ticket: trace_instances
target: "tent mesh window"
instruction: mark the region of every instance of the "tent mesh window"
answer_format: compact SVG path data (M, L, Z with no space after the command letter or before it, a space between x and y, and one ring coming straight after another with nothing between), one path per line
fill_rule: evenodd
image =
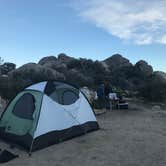
M58 82L48 82L47 84L44 92L52 99L58 103L64 105L69 105L74 103L79 97L79 90L70 85L64 83Z
M17 116L18 117L26 119L31 119L32 121L33 117L33 113L35 109L35 100L33 95L29 93L24 94L20 99L19 99L15 105L14 109L13 110L13 114Z
M69 105L74 103L75 101L76 103L76 99L77 101L79 97L78 94L77 94L74 92L70 90L66 90L63 94L62 99L64 105Z
M55 101L59 103L60 103L59 100L58 96L57 91L53 91L49 96L51 98Z
M77 89L72 86L68 84L56 81L52 82L54 81L48 81L48 82L45 88L44 93L46 93L49 97L50 95L53 91L54 91L58 89L64 88L71 89Z

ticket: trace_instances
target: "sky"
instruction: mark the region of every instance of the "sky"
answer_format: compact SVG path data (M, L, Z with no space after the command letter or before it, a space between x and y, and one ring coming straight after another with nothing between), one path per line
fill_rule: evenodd
M79 59L80 57L94 60L103 60L114 54L118 53L129 59L134 64L140 60L144 60L153 66L154 70L166 71L166 1L164 0L83 0L0 0L0 56L5 60L3 61L16 63L18 67L31 61L36 63L43 57L52 55L57 56L60 52Z

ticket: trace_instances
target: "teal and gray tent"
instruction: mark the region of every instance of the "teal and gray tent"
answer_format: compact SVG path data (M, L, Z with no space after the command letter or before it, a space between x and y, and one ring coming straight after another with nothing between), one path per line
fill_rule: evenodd
M0 124L0 137L7 141L20 145L26 148L29 152L43 148L48 146L86 133L98 129L99 127L94 114L93 110L85 96L75 87L66 83L57 81L44 81L46 82L41 82L28 87L17 95L10 103L6 109L1 117Z

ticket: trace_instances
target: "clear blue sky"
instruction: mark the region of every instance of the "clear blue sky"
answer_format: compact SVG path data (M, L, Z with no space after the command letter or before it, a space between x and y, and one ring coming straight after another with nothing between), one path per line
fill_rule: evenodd
M28 62L38 62L43 56L56 55L62 52L74 57L79 58L79 57L102 60L116 53L122 54L133 63L141 59L145 60L154 67L155 70L161 70L166 72L166 21L165 17L166 13L166 3L161 0L152 0L150 5L144 0L140 0L138 5L135 0L119 0L118 2L114 0L33 0L0 0L0 56L6 61L15 63L19 66Z

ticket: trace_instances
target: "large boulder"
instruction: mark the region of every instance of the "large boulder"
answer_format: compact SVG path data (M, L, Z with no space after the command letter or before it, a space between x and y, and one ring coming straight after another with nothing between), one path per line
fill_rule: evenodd
M13 70L15 70L16 66L14 63L11 63L7 62L2 65L0 65L0 75L4 75Z
M141 96L145 97L147 99L154 101L166 101L166 78L165 76L166 74L162 72L154 72L149 78L146 82L144 86L140 92L141 94Z
M120 54L116 54L112 56L103 61L105 67L110 74L109 76L112 84L123 89L131 90L136 87L132 83L131 79L134 75L133 70L134 72L134 68L132 64L129 60L125 58L121 55Z
M72 70L68 70L65 74L66 80L71 83L77 85L79 87L85 86L92 87L94 84L94 79L91 77L86 76L82 73L79 71L75 69L70 69Z
M69 70L73 69L71 70L76 70L78 72L82 75L83 75L84 79L90 80L89 79L93 80L93 87L95 87L97 85L102 83L107 80L107 79L109 75L108 70L107 72L104 66L103 66L101 62L97 61L94 61L87 59L80 58L79 60L77 59L73 60L69 63L68 63L67 67Z
M104 60L104 62L108 65L111 70L112 71L119 70L119 69L124 67L128 67L132 66L132 65L129 60L125 58L121 55L120 54L116 54L112 56L111 57Z
M43 66L47 68L51 68L52 69L60 72L65 73L67 69L67 65L66 64L59 61L54 61L56 62L53 61L51 62L45 63Z
M57 58L54 56L47 56L49 57L45 57L41 59L38 63L38 64L43 65L48 63L52 63L57 61Z
M104 67L107 72L111 72L110 71L109 67L107 63L103 61L101 61L101 65Z
M75 58L65 55L67 54L61 53L59 54L58 55L58 60L65 63L69 63L71 61L75 59Z
M147 63L146 61L141 60L139 61L135 64L135 69L136 71L141 73L142 74L146 77L150 76L151 74L152 76L153 70L152 66Z
M63 73L67 71L67 64L71 62L71 61L75 59L71 57L70 57L63 53L62 53L58 55L58 58L57 58L53 56L51 56L45 57L40 60L38 64L39 64L47 68L52 68L50 69L56 70L60 72L64 72Z
M155 79L161 80L159 81L164 83L165 82L166 84L166 73L165 72L157 71L153 73L155 74L153 75L157 78Z
M64 80L65 78L65 76L64 75L60 73L55 70L53 70L49 68L47 68L38 64L32 63L28 63L17 69L8 73L8 84L6 81L8 88L7 86L8 90L6 91L10 92L10 95L7 96L7 98L10 98L17 94L19 91L23 89L27 86L34 83L47 80L58 80L56 79Z

